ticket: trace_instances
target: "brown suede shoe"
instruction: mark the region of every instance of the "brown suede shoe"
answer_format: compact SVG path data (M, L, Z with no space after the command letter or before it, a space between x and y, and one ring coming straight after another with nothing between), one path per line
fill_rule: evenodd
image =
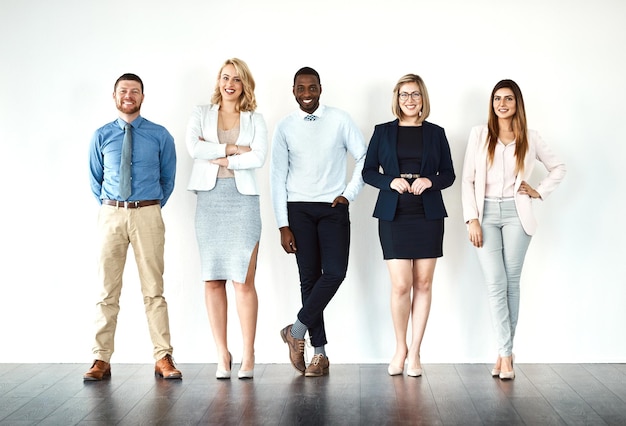
M182 373L175 367L174 362L172 357L168 354L156 362L155 367L155 374L165 379L182 379Z
M289 348L289 354L290 360L292 364L296 370L303 374L305 371L306 367L304 359L304 351L305 339L299 339L295 338L291 335L292 323L281 330L280 334L284 342L288 344Z
M320 377L329 374L329 361L327 357L322 354L315 354L311 361L310 365L306 368L305 373L305 377Z
M101 360L94 360L94 361L90 369L85 373L83 377L84 381L99 381L105 379L110 379L111 375L111 369L109 363Z

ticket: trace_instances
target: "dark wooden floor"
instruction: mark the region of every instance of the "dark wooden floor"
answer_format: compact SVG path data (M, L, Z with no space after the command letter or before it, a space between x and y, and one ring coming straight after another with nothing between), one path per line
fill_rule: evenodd
M299 377L289 364L257 364L254 380L217 380L214 376L216 364L180 364L185 379L181 381L167 381L153 377L153 365L135 364L112 365L112 380L82 383L82 374L89 368L88 364L0 364L0 425L137 425L148 424L171 425L293 425L300 424L323 425L394 425L401 424L450 425L558 425L626 425L626 364L516 364L517 379L505 382L490 377L488 364L429 364L424 366L425 374L420 379L404 376L388 377L385 365L331 365L330 375L322 378Z

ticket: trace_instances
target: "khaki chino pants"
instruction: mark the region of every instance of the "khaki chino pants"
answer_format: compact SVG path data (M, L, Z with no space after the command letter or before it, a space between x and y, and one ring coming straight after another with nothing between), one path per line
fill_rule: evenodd
M165 229L161 213L160 204L134 209L104 205L100 209L98 219L98 228L100 236L99 275L102 286L97 304L95 342L93 350L96 359L110 362L114 347L114 338L120 306L119 302L122 286L122 280L129 244L132 245L139 275L150 336L154 346L154 357L157 361L164 356L173 352L170 343L169 319L166 300L163 296L164 286L163 282Z

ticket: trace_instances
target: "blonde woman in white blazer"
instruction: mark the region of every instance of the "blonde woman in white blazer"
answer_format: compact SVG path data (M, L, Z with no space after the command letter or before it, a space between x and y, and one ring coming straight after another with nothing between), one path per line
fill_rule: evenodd
M494 88L491 95L488 124L474 127L471 132L466 150L462 176L462 197L463 213L471 243L475 246L487 286L492 321L498 346L498 357L491 376L506 380L516 377L513 367L513 342L518 318L520 294L520 278L526 252L537 226L533 213L532 204L547 197L558 185L566 173L565 165L549 148L536 131L528 130L522 94L517 84L511 80L501 80ZM543 164L549 173L535 188L528 183L537 160Z
M259 194L254 170L263 166L267 151L267 128L262 115L255 112L254 80L246 63L240 59L234 58L226 61L220 70L210 105L198 106L194 108L187 130L187 148L194 161L188 188L198 194L195 219L196 233L202 267L202 279L205 283L205 302L218 356L216 378L229 379L231 375L232 355L228 349L227 332L227 310L226 281L231 280L235 290L236 302L243 338L243 349L238 377L244 379L252 378L254 371L254 344L256 332L258 301L255 285L255 276L261 225Z

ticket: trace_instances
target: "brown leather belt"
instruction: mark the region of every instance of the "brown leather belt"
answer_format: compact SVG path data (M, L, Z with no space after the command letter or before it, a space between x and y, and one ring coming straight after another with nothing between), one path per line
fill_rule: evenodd
M121 201L115 200L103 199L101 204L112 206L132 209L136 208L145 207L157 204L161 203L159 200L155 200L133 201Z

